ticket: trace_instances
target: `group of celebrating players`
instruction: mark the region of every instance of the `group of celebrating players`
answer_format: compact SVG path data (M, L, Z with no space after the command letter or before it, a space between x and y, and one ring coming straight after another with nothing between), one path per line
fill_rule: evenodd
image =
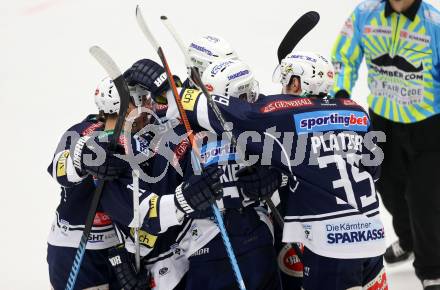
M294 51L284 58L274 72L274 80L282 85L282 94L261 95L251 68L239 58L228 42L216 35L206 35L192 42L187 49L191 64L202 75L202 81L212 96L203 95L189 69L187 79L183 83L175 76L182 104L193 132L186 131L163 67L150 59L137 60L124 74L131 98L123 134L116 151L110 150L108 140L113 131L119 111L120 97L113 81L108 77L101 80L95 93L95 102L99 112L72 126L62 137L48 170L62 188L60 203L48 239L48 259L50 279L53 289L64 289L80 238L97 179L106 181L75 289L237 289L237 282L211 208L213 202L219 207L243 278L246 289L335 289L388 289L382 256L385 251L384 229L379 216L379 205L374 183L378 179L381 149L375 145L381 135L371 131L368 114L351 99L329 97L335 72L331 63L319 53ZM244 155L224 137L224 127L208 102L211 96L241 145L246 149ZM271 198L284 219L284 225L274 224L271 211L265 203ZM188 135L193 133L198 145L196 149L188 140ZM132 227L137 212L140 218L140 228ZM135 264L137 249L141 257L140 266ZM138 212L133 202L134 195L139 198ZM203 165L203 171L196 166L197 159Z

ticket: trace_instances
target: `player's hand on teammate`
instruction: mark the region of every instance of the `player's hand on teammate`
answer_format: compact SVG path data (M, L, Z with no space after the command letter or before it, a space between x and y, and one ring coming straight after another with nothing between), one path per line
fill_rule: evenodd
M108 258L111 267L118 281L119 285L121 289L128 290L143 290L150 289L149 285L150 279L150 275L148 270L142 265L141 265L139 273L136 273L134 262L134 255L130 253L125 249L124 245L120 245L109 249L109 254Z
M271 166L264 166L261 165L257 166L252 166L243 168L239 170L236 174L238 178L236 185L246 196L253 200L257 200L261 199L270 198L275 191L281 186L282 180L282 175L280 171L275 168Z
M175 191L175 197L174 199L176 207L187 216L191 218L204 218L212 215L212 212L210 208L212 203L223 197L223 191L220 178L224 172L221 168L213 167L208 167L199 175L194 175L177 187Z
M125 154L124 148L120 145L117 146L115 152L111 151L109 147L110 142L101 141L100 137L95 138L91 137L86 139L81 138L75 147L74 154L74 164L78 171L83 175L88 173L98 178L98 179L109 180L117 179L124 174L131 171L129 162L122 159L114 154Z

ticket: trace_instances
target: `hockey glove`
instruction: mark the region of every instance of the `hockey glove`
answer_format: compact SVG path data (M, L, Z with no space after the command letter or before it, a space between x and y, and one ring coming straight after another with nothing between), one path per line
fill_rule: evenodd
M257 200L261 199L270 198L275 191L281 186L282 180L282 175L280 171L275 168L271 166L264 166L260 165L256 166L247 167L240 169L236 174L237 179L236 186L243 191L241 192L252 200Z
M163 95L169 88L169 84L167 80L167 76L165 71L163 67L157 63L152 60L148 59L141 59L134 63L131 68L124 72L124 77L127 82L129 86L139 85L149 91L150 91L153 98L156 103L162 104L166 104L166 99ZM177 76L173 76L177 86L181 86L181 81Z
M176 207L188 217L193 218L204 218L212 215L210 208L211 204L223 197L223 192L219 177L224 173L221 168L213 167L207 167L201 175L194 175L189 178L189 180L182 183L176 188L174 200Z
M149 273L147 269L141 265L139 273L136 273L135 267L133 262L134 258L133 254L126 251L124 245L120 245L109 249L109 254L108 259L110 263L112 270L115 275L121 289L128 290L143 290L150 289L149 285L150 279Z
M102 180L112 180L118 178L126 172L130 170L130 164L126 161L114 155L117 153L122 154L126 153L121 145L117 145L116 152L111 152L109 149L109 143L101 141L99 137L94 138L91 136L84 136L79 139L74 149L74 165L80 175L84 175L88 173Z

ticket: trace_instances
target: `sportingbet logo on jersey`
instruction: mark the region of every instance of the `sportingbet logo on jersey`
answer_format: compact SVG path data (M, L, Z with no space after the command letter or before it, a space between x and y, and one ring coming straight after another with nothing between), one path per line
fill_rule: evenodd
M230 143L227 143L219 141L217 142L211 142L201 147L201 157L202 163L206 166L215 163L224 163L229 160L237 160L236 151L234 147L231 147Z
M324 110L322 111L317 111L298 114L294 115L295 126L298 134L302 134L314 132L320 132L336 130L345 130L366 132L369 125L369 120L367 115L363 112L343 110Z

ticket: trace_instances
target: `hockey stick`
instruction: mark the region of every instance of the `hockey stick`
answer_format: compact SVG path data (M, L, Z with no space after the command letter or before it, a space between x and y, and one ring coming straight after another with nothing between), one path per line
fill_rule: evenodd
M169 19L165 16L161 16L162 21L177 43L181 50L184 56L186 65L191 68L191 73L197 86L200 87L207 99L207 103L211 108L223 129L226 133L229 140L232 146L236 148L238 155L244 157L244 152L241 147L238 145L235 137L228 127L225 120L216 103L212 99L211 95L202 81L198 70L193 67L190 63L188 54L186 52L186 46ZM271 197L267 197L263 199L269 207L273 215L275 220L281 229L285 228L283 218L278 210L270 198ZM304 35L307 33L299 32L298 33L294 30L301 29L295 22L294 26L297 28L293 29L293 27L289 30L288 34L300 34ZM300 249L296 243L291 243L291 245L298 254L298 258L302 259L302 253ZM288 38L286 34L285 39Z
M164 67L171 88L182 120L184 124L186 131L189 135L188 138L193 149L198 152L198 148L194 138L194 135L185 111L182 105L180 97L172 74L169 67L163 51L161 47L149 29L141 13L139 5L136 8L136 18L139 26L145 36L158 54ZM223 221L220 211L215 203L213 203L212 207L215 219L220 231L232 268L234 274L239 288L243 290L246 289L238 264ZM203 170L203 166L198 158L194 158L200 163L195 162L200 170ZM196 153L197 157L201 155ZM195 154L193 150L191 154Z
M320 19L319 13L314 11L309 11L301 16L292 26L286 34L283 39L280 43L277 52L278 62L280 63L287 55L293 51L293 50L305 35L306 35L316 26ZM265 200L273 213L273 216L275 220L282 230L284 227L284 221L281 215L271 200ZM296 252L300 260L302 260L302 253L299 247L296 243L290 243Z
M190 63L188 54L186 52L186 48L184 43L177 32L174 27L171 23L166 16L161 16L162 21L178 44L185 58L185 62L191 71L191 75L194 77L194 81L196 84L202 91L206 97L208 105L210 106L223 129L226 133L229 140L232 146L236 147L238 155L244 157L244 152L241 147L237 146L237 141L231 130L227 125L225 120L217 105L213 100L211 95L203 83L201 79L200 74Z
M303 15L294 23L285 36L281 42L278 48L277 53L279 63L294 49L301 39L313 29L319 21L320 17L318 13L314 11L309 11Z
M130 98L128 88L120 70L113 60L104 50L97 46L92 46L89 51L92 56L98 61L108 74L113 81L120 96L120 108L114 132L110 137L109 150L116 150L117 142L121 133ZM105 186L105 181L99 180L93 196L87 216L83 232L78 249L77 250L66 285L66 290L73 290L75 285L80 268L85 252L88 239L92 229L94 219L104 186Z
M140 270L140 242L139 237L140 219L140 215L139 192L139 170L132 170L133 184L133 219L129 226L131 228L133 228L134 232L135 255L135 267L138 274Z

